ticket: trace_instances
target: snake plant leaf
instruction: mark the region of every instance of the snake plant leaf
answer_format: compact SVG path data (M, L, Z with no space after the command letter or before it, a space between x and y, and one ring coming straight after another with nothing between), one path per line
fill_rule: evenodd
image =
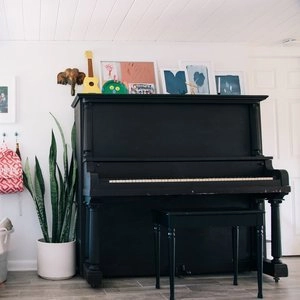
M68 154L67 145L65 141L65 138L63 130L59 122L55 117L54 115L50 113L54 120L56 124L60 134L62 142L63 148L63 156L64 174L64 179L66 182L68 175Z
M76 127L74 122L72 127L71 134L71 145L73 154L75 155L76 151Z
M58 180L60 189L59 190L58 206L57 217L57 231L58 237L60 237L63 225L64 219L64 214L66 205L65 194L65 187L62 174L60 169L58 165L57 164L57 168Z
M23 171L24 185L30 193L34 201L37 213L38 218L43 236L43 237L46 242L50 242L48 230L48 226L44 200L45 188L44 181L42 173L39 162L37 158L35 158L35 167L34 180L32 177L28 157L25 163L25 167Z
M50 242L50 240L48 232L48 225L46 212L45 205L45 187L44 180L41 168L39 162L39 161L36 156L35 159L35 167L34 178L33 182L34 182L35 197L35 201L37 208L39 221L40 221L41 228L44 238L45 242Z
M32 180L30 167L29 164L29 159L27 158L26 157L25 166L23 170L23 177L24 185L30 193L33 198L34 196L34 189Z
M75 209L76 211L76 204L74 201L76 191L77 183L77 165L73 155L72 156L70 162L69 178L69 182L67 191L66 192L66 202L65 215L63 227L61 234L61 239L66 240L72 239L73 238L71 237L75 235L75 229L72 223L73 218L71 216L77 212L72 211Z
M58 239L58 220L59 202L58 204L59 199L58 194L59 196L58 184L56 176L57 158L57 148L55 136L53 131L52 129L51 138L51 142L49 154L49 164L50 186L51 205L52 209L52 243L56 243Z
M37 179L39 183L41 192L44 199L45 191L45 185L43 176L39 161L37 157L35 157L35 176Z

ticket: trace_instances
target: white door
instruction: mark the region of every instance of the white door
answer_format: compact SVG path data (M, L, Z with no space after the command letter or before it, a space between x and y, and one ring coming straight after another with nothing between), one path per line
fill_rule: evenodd
M281 205L281 222L282 244L282 251L283 255L300 255L300 58L253 58L250 60L249 85L248 94L260 94L269 95L268 99L262 103L261 108L262 117L263 151L265 156L273 156L273 167L276 169L286 169L289 174L290 183L292 191ZM270 239L270 223L267 223L267 239ZM269 220L270 211L267 211L267 220Z

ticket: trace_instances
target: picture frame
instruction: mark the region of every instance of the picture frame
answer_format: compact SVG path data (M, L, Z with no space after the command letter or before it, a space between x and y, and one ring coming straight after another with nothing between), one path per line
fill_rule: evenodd
M186 73L187 83L188 89L190 94L216 94L216 90L215 79L213 71L213 64L209 61L180 61L179 66L184 69Z
M16 93L15 78L13 77L1 77L0 75L0 123L13 123L15 122L16 110Z
M245 94L244 77L244 76L243 72L237 71L216 71L215 74L215 82L217 93L221 95L241 95Z
M119 81L126 85L128 90L129 94L154 94L158 93L158 84L157 77L156 66L155 62L151 61L100 61L100 81L102 87L108 80L114 80Z
M162 87L162 92L165 94L182 94L180 95L188 94L189 90L187 84L186 73L184 69L175 69L161 68L160 71Z

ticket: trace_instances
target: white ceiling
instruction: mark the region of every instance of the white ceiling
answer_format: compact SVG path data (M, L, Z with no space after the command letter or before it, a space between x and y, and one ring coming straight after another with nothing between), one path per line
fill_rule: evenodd
M0 0L0 41L115 41L206 42L246 43L252 45L268 45L279 44L283 40L291 38L300 39L300 0Z

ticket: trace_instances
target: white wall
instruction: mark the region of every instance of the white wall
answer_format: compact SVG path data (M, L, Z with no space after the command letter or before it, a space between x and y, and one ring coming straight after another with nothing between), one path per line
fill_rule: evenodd
M38 156L47 174L48 147L49 149L51 127L56 127L48 112L52 112L57 117L68 135L73 122L73 110L71 106L73 98L70 94L70 86L56 85L56 74L69 67L76 67L87 73L87 63L84 54L84 50L92 50L94 54L94 72L98 77L99 61L104 60L144 60L156 61L158 68L163 67L176 68L180 60L211 61L214 65L214 69L243 71L247 74L249 56L261 54L267 56L271 53L275 55L296 55L295 49L271 49L253 49L242 46L219 44L204 44L136 43L125 43L49 42L1 42L0 47L0 76L14 76L16 80L17 112L16 122L12 124L0 124L0 139L5 131L8 146L15 148L15 131L19 134L19 141L23 160L28 156L33 163L34 154ZM36 241L41 235L39 226L33 202L28 192L24 192L17 195L0 195L0 219L7 216L12 220L15 230L11 237L11 250L9 256L9 270L36 269ZM80 92L82 87L80 85L75 91ZM246 93L247 91L247 77L246 78Z

